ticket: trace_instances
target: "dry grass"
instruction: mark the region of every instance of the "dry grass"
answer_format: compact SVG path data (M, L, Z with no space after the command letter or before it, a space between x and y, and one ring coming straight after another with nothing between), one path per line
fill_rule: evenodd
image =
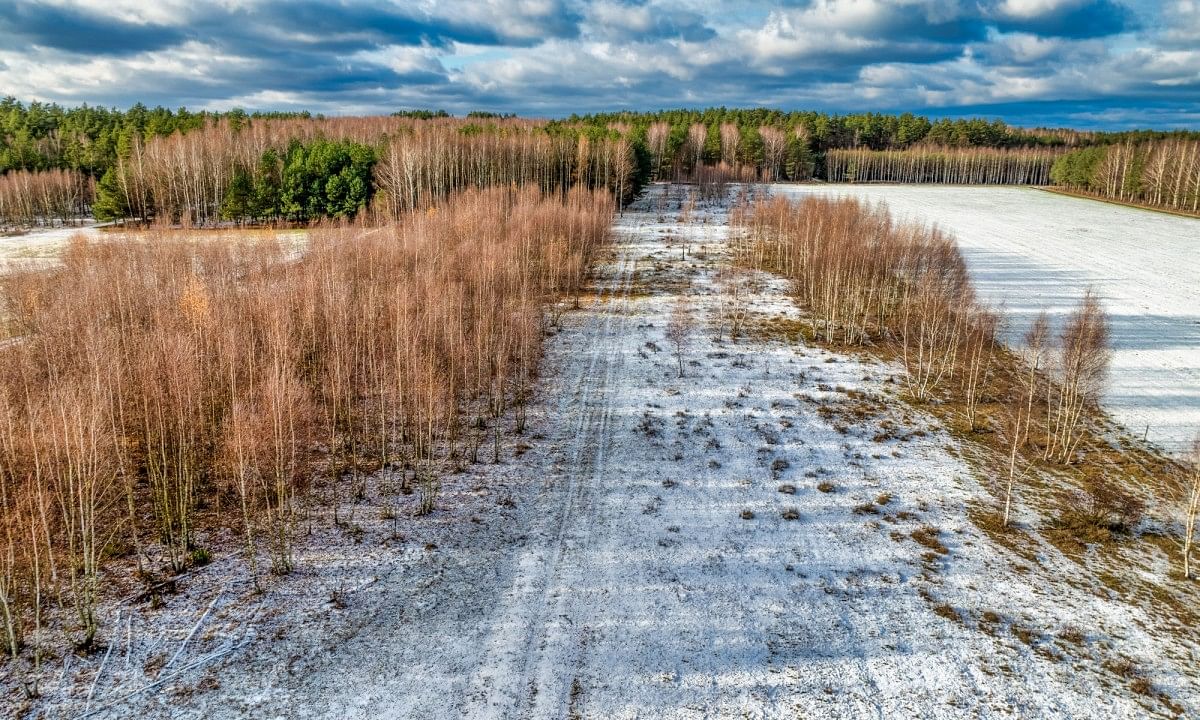
M910 533L910 537L916 542L940 555L949 555L949 549L940 541L940 530L931 526L923 526Z
M934 605L933 609L934 613L942 617L960 624L964 621L958 611L953 606L943 603Z

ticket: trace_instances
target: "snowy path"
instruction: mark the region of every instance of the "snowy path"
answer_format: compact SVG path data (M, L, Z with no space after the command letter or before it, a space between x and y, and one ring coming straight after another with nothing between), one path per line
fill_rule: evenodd
M897 217L937 224L957 236L981 295L990 302L1005 305L1013 337L1018 337L1042 308L1061 318L1089 286L1101 294L1111 319L1114 354L1106 405L1131 433L1147 437L1170 451L1184 450L1200 430L1200 220L1181 217L1023 188L873 185L777 185L777 191L795 195L845 195L887 203Z
M1149 704L1100 667L1108 647L1117 646L1177 698L1197 696L1196 680L1167 659L1191 652L1153 634L1156 620L1087 586L1073 564L1046 547L1038 567L1013 572L1014 558L996 547L967 520L967 503L986 496L940 432L890 398L892 369L756 333L735 341L714 339L721 301L714 275L728 261L725 207L704 208L687 226L677 222L681 188L656 188L621 218L612 258L599 268L595 291L547 343L544 380L521 454L447 479L440 510L427 518L402 519L403 543L387 541L388 524L360 514L367 539L338 551L308 551L300 563L322 583L299 579L290 600L267 599L277 611L252 648L213 672L214 681L160 691L113 716L367 719L390 718L545 720L564 718L1145 718ZM766 276L750 298L751 325L799 318L785 281ZM687 291L695 316L682 379L664 332L676 295ZM344 609L323 602L330 577L363 590L346 593ZM949 552L941 556L911 539L918 528L931 527ZM1079 626L1089 639L1078 649L1055 640L1066 626ZM883 419L898 423L904 438L879 437ZM985 611L997 613L992 631L975 624ZM964 619L954 620L934 611L944 602Z

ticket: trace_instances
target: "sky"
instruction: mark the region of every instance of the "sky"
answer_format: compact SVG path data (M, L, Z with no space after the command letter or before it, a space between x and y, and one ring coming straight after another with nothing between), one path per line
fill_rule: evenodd
M1200 0L792 0L787 2L668 0L152 0L0 0L0 93L20 99L126 107L136 102L194 109L303 110L334 115L385 113L403 109L486 110L558 118L576 112L719 106L841 111L911 111L938 117L982 116L1027 126L1200 128Z

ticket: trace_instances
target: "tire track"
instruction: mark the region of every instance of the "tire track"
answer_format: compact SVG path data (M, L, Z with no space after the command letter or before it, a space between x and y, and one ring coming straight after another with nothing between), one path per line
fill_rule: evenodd
M616 261L608 281L600 287L595 306L599 311L584 336L581 349L588 354L587 362L579 365L573 391L558 405L557 416L574 418L565 437L560 461L567 467L565 488L550 488L563 496L541 505L560 509L531 535L533 543L523 549L503 605L493 617L493 630L472 679L463 717L479 720L514 717L563 717L570 700L574 668L580 663L583 644L579 629L572 620L570 579L579 566L568 559L587 545L591 519L586 511L612 438L613 397L609 387L623 360L618 349L629 310L629 292L637 263L618 239Z

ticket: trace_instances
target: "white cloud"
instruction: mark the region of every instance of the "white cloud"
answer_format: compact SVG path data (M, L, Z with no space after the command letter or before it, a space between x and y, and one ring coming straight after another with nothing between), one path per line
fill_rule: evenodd
M1005 0L998 8L1001 15L1013 18L1028 19L1039 17L1046 14L1069 8L1078 7L1084 3L1080 0Z

